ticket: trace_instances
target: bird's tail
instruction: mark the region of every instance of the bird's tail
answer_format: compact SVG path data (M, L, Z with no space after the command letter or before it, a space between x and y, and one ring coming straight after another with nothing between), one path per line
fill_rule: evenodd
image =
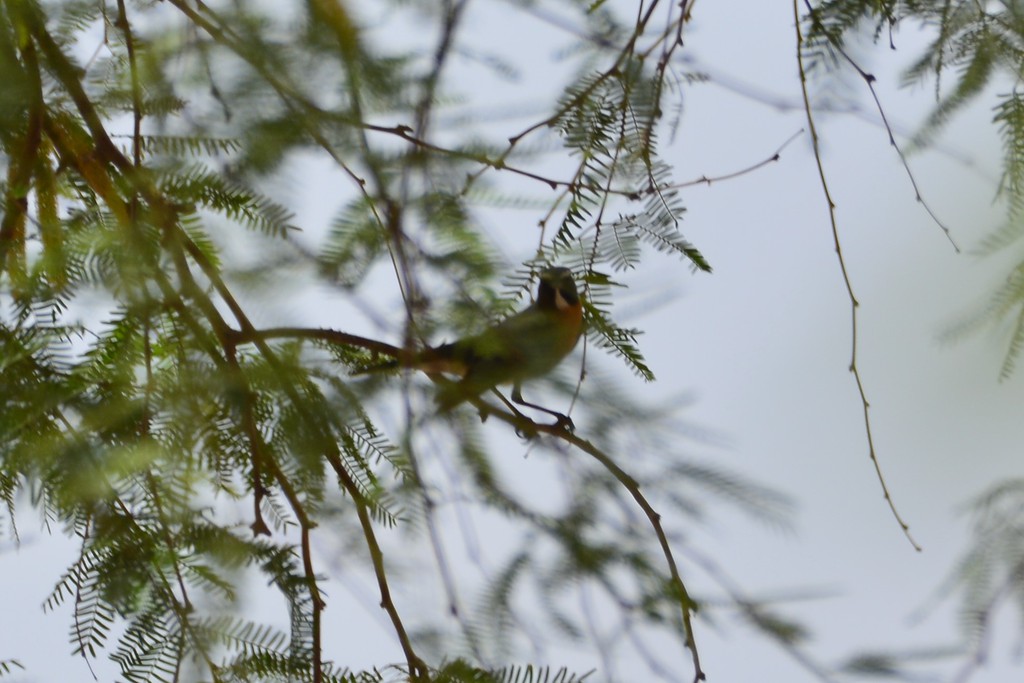
M376 374L396 370L402 366L398 359L391 359L384 362L373 363L360 368L357 368L350 372L350 376L360 376L372 374Z
M449 374L464 375L468 366L467 359L463 350L455 344L451 343L410 352L400 350L396 356L382 362L375 362L355 370L351 374L356 376L361 375L393 371L402 368L408 368L422 371L427 374Z
M452 377L465 377L475 357L472 350L456 343L449 343L411 353L404 353L398 357L389 359L383 362L371 364L353 371L350 375L357 376L376 374L395 371L405 367L418 370L429 376L439 387L435 398L439 412L447 412L471 397L480 393L479 388L471 387L464 382L454 381Z

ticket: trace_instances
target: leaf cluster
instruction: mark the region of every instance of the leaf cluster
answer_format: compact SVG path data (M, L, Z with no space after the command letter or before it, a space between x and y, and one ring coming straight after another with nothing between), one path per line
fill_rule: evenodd
M293 320L306 311L293 301L253 295L239 254L258 253L263 292L311 281L333 301L363 305L362 295L386 269L406 350L440 335L474 330L526 302L542 265L568 264L584 289L590 339L646 379L654 378L637 345L638 331L614 323L612 273L639 267L643 246L678 256L699 271L710 266L679 229L684 202L656 145L675 33L619 23L602 7L576 6L595 43L584 61L611 58L612 67L576 80L534 131L554 131L576 166L569 180L551 177L511 143L485 142L455 130L435 135L433 109L445 100L440 75L451 45L432 56L378 51L345 3L211 5L177 0L160 3L0 2L0 134L3 211L0 227L0 493L14 534L21 507L30 505L77 547L76 557L56 579L45 609L70 611L70 646L90 670L106 659L122 680L488 681L569 683L587 678L562 669L484 666L479 652L509 629L517 585L528 572L549 602L551 622L573 639L583 628L563 604L565 595L585 581L625 605L628 617L672 634L698 658L689 616L695 604L684 590L667 545L644 535L659 518L615 513L628 505L622 474L610 459L582 468L567 510L543 513L507 489L492 454L459 413L450 425L457 468L472 481L471 498L544 539L545 554L520 554L489 587L465 629L466 659L431 653L409 633L390 573L405 548L380 539L395 528L419 535L434 512L432 481L420 462L420 414L399 438L379 420L378 381L346 374L376 354L400 355L399 347L334 329L259 326L254 320ZM336 536L359 548L352 563L371 577L404 661L390 669L352 672L334 664L322 616L326 605L324 562L312 540ZM540 239L518 268L506 268L472 203L486 170L563 190L548 208L560 227ZM310 157L329 166L339 192L322 200L335 213L321 235L288 198L289 164ZM255 580L277 595L286 612L276 625L249 620L243 588ZM678 467L662 483L704 480L742 500L744 483ZM629 405L622 400L601 407L601 428L611 430ZM456 31L458 18L430 7L445 36ZM693 510L697 505L665 493L669 507ZM77 59L94 37L102 42L87 63ZM685 19L674 5L666 17L680 31ZM498 273L508 271L504 295L495 290ZM4 659L0 674L20 666ZM410 122L383 126L384 116Z
M806 15L809 36L804 49L811 69L827 54L831 65L841 61L840 52L849 35L867 22L871 24L876 42L886 27L892 44L892 31L902 22L920 23L932 28L932 40L906 71L904 78L906 85L934 78L936 104L912 140L915 147L924 147L937 136L954 115L996 87L993 121L1002 139L1004 155L999 193L1006 200L1007 216L1005 223L981 243L982 252L991 252L1016 242L1021 234L1024 199L1024 119L1019 79L1024 65L1024 18L1017 3L984 3L942 0L915 0L911 2L876 2L872 0L827 0L813 6ZM1019 285L1021 265L1016 265L993 295L983 314L976 316L975 324L988 321L1008 324L1010 340L1000 375L1007 377L1012 371L1024 346L1024 292Z

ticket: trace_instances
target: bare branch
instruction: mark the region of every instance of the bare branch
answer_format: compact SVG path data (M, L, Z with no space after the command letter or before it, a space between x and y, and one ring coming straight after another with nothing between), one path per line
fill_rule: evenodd
M860 396L870 459L874 467L886 501L895 519L913 548L918 551L922 549L910 534L909 527L898 512L885 480L875 448L869 411L869 404L859 368L857 364L858 356L858 309L859 303L854 293L851 281L841 247L836 209L827 181L822 159L819 142L807 86L807 76L803 59L803 50L804 38L800 27L799 0L793 0L793 8L796 36L796 53L806 117L811 138L821 186L826 200L833 240L841 272L850 303L851 311L851 359L849 369L854 376L857 388Z

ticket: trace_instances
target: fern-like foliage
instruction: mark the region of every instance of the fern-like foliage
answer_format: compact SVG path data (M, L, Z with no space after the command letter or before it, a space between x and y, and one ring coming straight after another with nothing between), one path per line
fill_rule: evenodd
M323 267L344 286L354 287L363 280L370 268L387 248L387 232L382 228L380 216L376 215L374 204L362 196L346 205L334 220L320 258Z
M554 240L555 247L566 248L583 238L591 240L591 264L608 262L617 270L635 267L638 262L637 241L654 246L657 250L677 252L702 271L711 269L699 251L684 239L678 229L684 209L677 190L672 185L669 166L656 156L657 123L661 115L661 82L658 74L652 72L640 61L629 60L618 72L593 74L573 86L563 97L562 110L555 123L563 135L564 144L580 162L570 187L570 201ZM640 210L621 214L617 220L607 215L606 209L611 193L620 194L641 205Z
M934 77L936 105L914 138L913 145L923 146L932 141L956 113L979 98L996 82L1017 83L1024 64L1024 50L1020 48L1024 27L1019 10L1014 3L978 3L931 0L910 3L832 0L816 4L806 17L809 38L806 47L810 58L825 51L841 48L846 35L865 21L874 22L876 40L886 25L891 29L901 22L923 23L934 28L932 41L905 74L906 83L915 83ZM1005 224L981 242L980 251L989 252L1004 248L1015 242L1021 233L1021 209L1024 205L1024 116L1018 85L1000 89L996 97L993 120L1001 135L1004 153L1000 194L1006 199L1007 217ZM1003 378L1012 373L1024 344L1024 293L1019 282L1021 268L1018 264L993 295L986 309L973 320L1007 323L1010 339L1001 372Z
M1009 478L995 484L971 501L969 509L973 518L970 544L966 553L955 566L948 579L937 593L936 601L956 601L958 605L960 639L948 646L916 649L907 651L894 650L865 653L851 658L844 668L854 675L883 675L905 679L923 677L922 668L935 666L951 659L960 661L958 676L970 677L989 660L995 660L996 631L1008 611L1015 613L1018 620L1024 617L1021 597L1024 593L1024 535L1024 480Z
M624 330L612 322L610 291L604 287L606 276L600 274L605 267L617 272L638 267L645 244L658 252L677 254L700 271L712 270L700 251L683 236L679 228L685 208L671 177L671 169L657 154L657 129L662 113L663 75L636 57L626 56L615 71L589 74L564 93L554 124L578 166L566 192L568 204L550 245L541 246L541 260L565 263L579 269L587 286L588 332L598 347L621 357L634 372L648 380L654 379L636 344L637 331Z
M13 659L7 659L5 660L0 660L0 677L10 674L16 670L24 670L24 666L17 660Z
M383 504L379 478L394 450L362 411L341 410L325 396L296 344L265 356L232 346L212 291L225 272L216 247L227 235L210 236L207 215L223 215L232 230L249 227L279 241L293 231L291 212L235 177L210 170L242 149L236 137L192 135L107 135L100 116L121 109L141 119L162 120L181 112L185 99L175 95L158 64L164 57L147 38L120 32L112 25L114 58L99 63L84 82L63 47L75 34L108 18L91 3L67 3L59 14L57 33L50 34L40 8L29 4L17 17L4 12L0 35L10 38L13 23L26 39L3 50L21 60L5 67L38 79L37 89L24 91L26 108L46 109L52 129L32 132L33 122L23 119L4 123L20 186L5 188L8 205L21 213L5 215L0 300L0 393L5 401L0 422L0 488L12 526L20 490L29 486L46 519L79 538L80 552L45 602L47 610L71 604L70 648L93 666L109 659L126 681L170 681L224 670L239 680L325 676L320 680L353 680L312 655L321 604L314 575L286 535L269 544L226 520L233 500L255 500L259 533L272 533L261 517L266 513L278 533L301 526L307 533L326 494L325 450L337 451L357 494L378 521L395 522ZM288 605L291 629L284 633L235 617L242 575L261 573ZM72 308L76 295L98 293L93 308Z
M236 183L225 181L222 175L200 167L192 167L167 175L162 179L161 186L168 197L184 204L212 210L223 214L230 219L272 236L283 236L296 227L291 224L291 215L288 210Z
M962 591L963 602L961 608L963 623L966 632L974 642L985 637L985 630L990 627L990 616L1001 603L1020 606L1016 598L1024 592L1020 568L1024 565L1024 545L1021 541L1021 525L1024 518L1024 481L1008 480L994 486L973 501L974 525L973 546L958 568L955 575Z
M13 530L19 505L31 505L78 550L43 603L46 611L69 614L68 647L97 678L130 681L268 681L573 683L588 678L560 668L499 667L521 653L518 601L526 591L542 598L543 623L575 643L587 629L563 598L581 584L603 591L635 621L667 631L696 656L684 592L670 552L627 514L629 479L607 463L583 466L562 511L519 491L470 410L440 416L412 390L405 398L405 427L395 427L383 380L347 374L399 350L475 331L530 302L542 266L570 266L584 295L590 346L620 357L640 378L653 379L637 342L641 332L615 323L615 273L639 267L648 250L676 256L700 272L711 266L681 232L685 199L658 147L671 82L672 59L687 19L672 2L657 29L649 16L622 21L602 3L569 3L587 39L566 52L582 73L519 138L481 132L442 73L461 44L457 13L415 2L441 26L438 54L384 45L339 3L104 3L70 1L0 3L0 388L0 512ZM408 624L408 595L434 585L421 577L420 544L428 535L442 575L448 570L437 515L456 499L496 513L524 537L460 621L458 644L421 639ZM403 661L354 672L334 662L348 655L323 618L339 574L366 576ZM616 446L622 417L653 432L645 413L606 388L579 401L598 415L594 440ZM699 508L681 497L682 481L702 479L740 499L743 486L696 468L668 468L649 488L677 488L666 500L681 515ZM274 623L253 620L248 586L262 586L280 608ZM390 336L381 342L349 331L363 313ZM544 164L554 150L572 165L566 176L548 176ZM290 170L313 158L326 177L294 176ZM290 197L312 183L317 207L296 206ZM545 192L543 199L504 183L509 177ZM548 385L567 395L575 388L554 377ZM441 438L423 438L423 425L446 430ZM413 6L396 0L386 9L408 14ZM16 660L2 660L0 675L17 668Z
M891 30L901 22L921 22L935 27L934 39L907 71L905 79L909 84L930 77L935 77L937 105L915 139L917 144L924 144L937 134L954 113L973 100L997 77L1017 74L1024 53L1018 47L1022 25L1014 7L936 0L909 3L866 0L827 0L816 5L807 13L808 39L805 46L809 64L815 65L815 55L824 50L841 48L848 33L864 22L872 22L876 41L887 26ZM951 72L956 76L953 86L943 93L938 84ZM1014 172L1009 165L1003 171Z

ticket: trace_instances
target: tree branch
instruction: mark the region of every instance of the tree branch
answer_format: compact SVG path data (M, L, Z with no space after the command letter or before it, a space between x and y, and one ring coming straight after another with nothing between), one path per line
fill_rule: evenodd
M829 189L823 164L816 127L807 86L807 76L803 59L803 35L800 27L799 0L793 0L793 12L796 35L796 53L806 117L811 138L820 182L827 204L832 236L841 272L851 307L851 359L849 369L854 376L861 401L864 423L870 458L872 462L885 499L896 521L913 548L918 551L923 550L910 534L909 527L898 512L885 480L875 448L867 396L858 365L858 311L859 303L854 293L851 279L848 272L840 241L836 208Z
M628 491L647 518L657 538L668 567L671 590L679 605L683 624L685 629L684 642L691 654L694 670L694 682L706 680L706 674L702 668L693 630L692 620L699 607L698 603L691 597L679 572L670 543L661 524L661 517L643 494L637 481L616 464L611 457L592 443L556 424L538 423L521 414L503 411L479 398L473 398L468 401L479 409L483 417L492 416L516 428L517 432L528 435L545 434L569 443L597 460Z

